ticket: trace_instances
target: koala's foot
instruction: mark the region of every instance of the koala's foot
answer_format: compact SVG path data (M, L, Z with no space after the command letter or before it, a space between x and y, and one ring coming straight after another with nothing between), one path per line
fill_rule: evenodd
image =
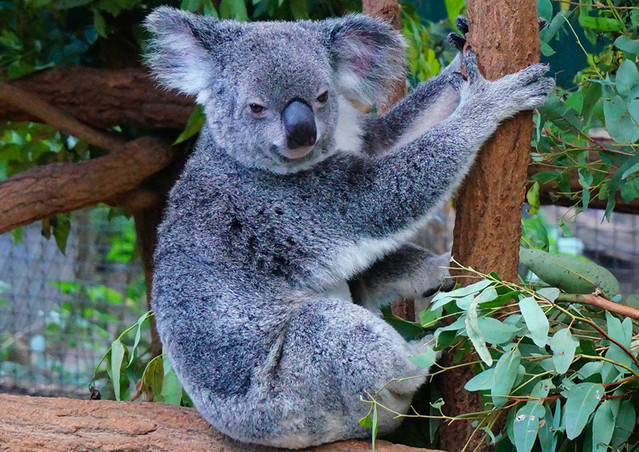
M400 298L421 298L442 289L449 290L454 286L454 282L450 277L448 270L450 263L450 252L435 256L425 249L412 245L405 245L397 251L383 258L353 280L349 282L354 301L369 309L374 311Z
M451 85L460 92L461 99L460 106L464 106L467 115L488 118L492 115L499 122L521 111L532 109L543 105L549 93L554 89L555 83L553 79L543 75L549 70L547 65L538 63L533 64L522 70L505 76L495 81L488 81L481 75L477 63L477 57L469 45L464 54L463 59L467 76L457 73L451 74L450 81Z

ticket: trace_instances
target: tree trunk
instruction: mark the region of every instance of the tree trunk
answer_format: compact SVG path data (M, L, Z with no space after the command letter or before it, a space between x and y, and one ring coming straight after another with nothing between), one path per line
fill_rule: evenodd
M487 273L495 270L504 280L517 281L518 254L521 231L521 212L524 201L532 131L531 112L525 112L505 122L486 144L457 196L457 212L452 253L455 259L463 265ZM477 54L480 69L487 79L494 80L504 75L517 71L538 60L539 54L538 20L535 0L468 0L468 13L470 32L467 40ZM482 410L480 398L461 389L470 375L467 367L463 370L450 371L442 381L442 389L447 414L451 415ZM458 422L442 426L441 445L448 450L461 450L474 430L470 422ZM471 443L471 451L484 434L479 432ZM469 283L468 279L460 278L461 283ZM453 362L449 355L446 364Z

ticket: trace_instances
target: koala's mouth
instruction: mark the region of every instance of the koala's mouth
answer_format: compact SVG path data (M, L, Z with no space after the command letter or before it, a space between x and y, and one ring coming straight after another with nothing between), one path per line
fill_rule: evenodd
M278 154L286 160L298 160L308 156L314 150L315 146L306 146L293 149L285 148L285 147L278 149Z

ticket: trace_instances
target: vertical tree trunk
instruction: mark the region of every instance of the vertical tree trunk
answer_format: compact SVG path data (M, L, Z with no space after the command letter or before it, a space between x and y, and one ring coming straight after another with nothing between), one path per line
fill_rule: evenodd
M453 255L458 262L483 272L495 271L505 280L516 281L521 230L521 212L524 200L532 130L531 112L525 112L505 122L485 145L457 197L457 213L454 234ZM536 0L468 0L468 14L470 29L468 41L478 56L479 68L486 78L492 80L521 69L538 60L540 48L536 5ZM480 398L461 389L472 373L469 367L448 372L441 380L446 413L451 415L482 410ZM441 447L447 450L461 450L474 429L468 421L441 426ZM472 442L474 446L484 433L478 432ZM452 363L452 357L447 355L445 365Z

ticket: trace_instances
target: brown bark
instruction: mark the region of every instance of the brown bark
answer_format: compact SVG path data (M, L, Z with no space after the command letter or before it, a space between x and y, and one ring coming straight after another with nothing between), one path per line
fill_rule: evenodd
M130 127L180 129L184 127L194 107L193 99L160 89L147 73L139 69L110 70L81 67L67 69L49 69L12 82L8 84L38 96L48 103L56 106L71 116L80 119L86 124L103 129L115 126ZM0 112L0 120L20 121L25 120L38 120L37 116L12 105L4 105Z
M483 272L495 271L505 280L517 281L518 250L521 231L521 212L524 201L532 131L531 112L526 112L504 123L485 145L467 179L459 191L452 254L461 264ZM539 47L536 2L532 0L514 2L506 0L468 0L468 13L470 29L468 41L478 56L480 69L486 78L492 80L521 69L538 60ZM446 413L452 415L481 410L481 399L476 395L470 396L460 389L469 376L463 371L451 371L442 379ZM441 445L448 450L461 450L474 430L470 422L459 422L442 426ZM470 442L472 451L482 435Z
M149 137L143 137L126 144L122 151L112 153L106 156L79 163L57 163L36 167L0 182L0 233L45 217L62 212L67 212L104 201L136 188L147 178L167 166L174 158L173 152L169 145Z
M29 397L0 394L0 411L3 419L0 423L0 450L20 452L43 450L53 452L84 451L180 451L187 450L191 452L244 452L275 451L275 449L243 444L234 441L214 429L192 408L173 406L160 403L78 400L61 398ZM342 441L309 449L315 452L366 452L372 448L368 441ZM427 450L377 441L377 449L381 452L428 452Z

